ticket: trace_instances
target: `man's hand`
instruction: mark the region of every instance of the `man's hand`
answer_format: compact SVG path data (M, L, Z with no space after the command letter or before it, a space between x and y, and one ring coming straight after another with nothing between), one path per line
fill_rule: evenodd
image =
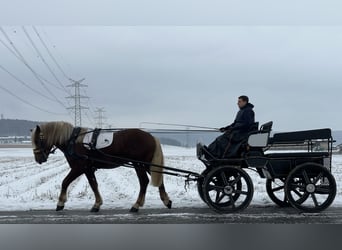
M233 129L232 128L231 126L226 126L228 127L223 127L218 130L221 132L229 132Z
M221 132L225 132L226 131L226 127L223 127L218 130Z

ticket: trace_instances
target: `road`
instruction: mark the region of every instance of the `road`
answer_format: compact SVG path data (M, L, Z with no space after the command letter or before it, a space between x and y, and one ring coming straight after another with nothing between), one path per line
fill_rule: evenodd
M218 214L212 211L208 208L175 208L170 210L166 209L155 209L143 208L136 214L129 213L126 209L107 210L103 210L95 214L85 210L66 210L57 212L49 210L17 211L0 212L0 224L192 224L231 223L235 224L262 223L293 224L303 223L304 224L342 224L342 211L341 207L331 207L323 212L311 214L307 213L300 213L292 208L279 208L275 206L251 206L242 212L231 214Z

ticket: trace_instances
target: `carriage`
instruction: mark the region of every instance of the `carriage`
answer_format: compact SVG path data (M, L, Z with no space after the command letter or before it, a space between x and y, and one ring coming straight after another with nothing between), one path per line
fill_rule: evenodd
M198 180L198 190L201 197L213 210L222 213L236 212L245 208L250 204L254 192L252 180L245 169L249 169L257 172L261 178L266 178L266 191L273 202L282 207L291 206L303 212L318 212L324 210L332 204L336 194L336 183L331 171L333 138L330 129L321 129L280 133L276 133L271 137L272 122L265 123L257 130L250 132L248 138L240 143L236 158L220 159L211 156L208 161L204 156L210 154L202 144L197 145L197 157L207 166Z
M91 211L95 212L99 211L102 201L95 175L95 170L99 168L114 168L120 166L135 168L140 184L140 190L138 198L130 212L136 212L144 203L146 189L149 181L147 173L151 174L152 185L159 187L160 197L166 207L171 208L172 203L165 190L162 174L184 177L186 182L196 181L199 195L206 204L216 212L223 213L231 213L240 211L248 207L252 200L254 190L252 180L246 170L256 171L261 178L266 178L266 191L273 202L282 207L291 206L303 212L319 212L329 207L332 203L336 194L336 181L331 173L333 140L330 128L271 134L273 122L268 122L259 127L255 123L254 130L249 133L245 140L240 141L236 149L235 156L226 159L216 158L210 155L205 146L201 144L197 144L197 157L206 166L205 170L201 173L165 166L163 160L163 155L159 140L145 131L137 129L125 129L114 132L113 130L103 130L107 136L102 136L102 142L108 145L100 150L97 144L100 133L100 129L91 130L83 128L74 127L70 124L62 122L52 122L35 128L32 133L32 140L35 158L38 163L46 162L50 153L54 152L57 147L64 153L71 168L69 173L62 182L61 191L56 210L63 210L69 184L79 176L85 174L95 195L95 203ZM110 142L114 138L115 143Z

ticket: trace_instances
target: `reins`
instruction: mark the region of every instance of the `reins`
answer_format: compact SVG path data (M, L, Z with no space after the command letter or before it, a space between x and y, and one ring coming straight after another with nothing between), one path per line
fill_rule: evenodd
M87 155L81 155L76 153L74 149L78 136L96 131L96 130L89 131L81 133L80 134L81 128L75 127L73 131L71 136L67 144L67 149L65 153L67 155L77 159L84 159L108 165L114 166L118 164L114 161L119 161L120 166L122 166L130 168L134 168L133 164L140 164L146 166L153 166L158 168L167 170L172 172L168 172L155 170L149 171L160 173L181 177L186 177L188 181L195 181L202 176L201 175L192 171L184 170L156 164L131 159L107 154L100 150L94 147L88 143L83 143L81 144L89 146L91 151L96 152L103 156L107 158L113 159L113 161L106 160L102 160L98 158Z

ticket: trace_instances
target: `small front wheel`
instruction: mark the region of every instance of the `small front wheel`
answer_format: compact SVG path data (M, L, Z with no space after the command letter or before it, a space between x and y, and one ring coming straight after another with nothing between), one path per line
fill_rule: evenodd
M248 174L245 171L238 167L232 166L223 166L216 168L209 172L204 180L203 185L203 195L206 202L210 208L219 213L230 213L242 210L246 208L250 203L252 199L254 190L252 181Z
M336 195L336 184L335 180L333 176L328 170L328 169L319 164L315 163L304 163L291 171L287 179L285 186L285 190L287 198L291 205L297 209L301 211L308 212L319 212L329 207L332 203Z
M212 169L208 169L208 168L206 169L202 172L200 177L198 178L197 183L197 187L200 198L205 202L206 202L204 198L203 191L203 183L206 176L210 171Z

